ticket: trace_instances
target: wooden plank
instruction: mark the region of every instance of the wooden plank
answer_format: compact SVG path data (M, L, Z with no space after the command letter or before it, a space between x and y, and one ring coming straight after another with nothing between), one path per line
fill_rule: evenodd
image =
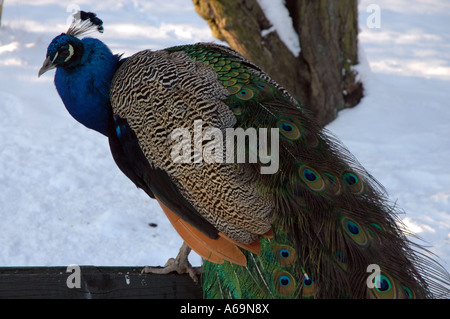
M53 299L97 299L128 298L139 299L143 298L158 299L202 299L202 292L201 285L195 282L187 275L180 275L173 273L167 275L141 274L140 272L143 267L111 267L79 266L79 282L75 280L75 271L64 267L0 267L0 298ZM72 287L79 283L79 287Z

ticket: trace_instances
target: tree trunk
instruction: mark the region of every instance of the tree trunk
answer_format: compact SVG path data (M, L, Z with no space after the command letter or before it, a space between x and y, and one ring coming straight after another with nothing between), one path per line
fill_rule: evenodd
M1 27L2 12L4 0L0 0L0 25Z
M208 22L215 37L228 43L231 47L262 68L274 79L300 100L303 107L322 125L329 123L336 117L339 110L356 105L362 97L362 84L355 80L356 75L351 66L358 64L357 49L357 32L358 28L356 0L286 0L286 6L292 19L292 24L299 37L301 48L300 54L296 57L280 38L277 32L270 32L272 25L256 0L193 0L197 13Z

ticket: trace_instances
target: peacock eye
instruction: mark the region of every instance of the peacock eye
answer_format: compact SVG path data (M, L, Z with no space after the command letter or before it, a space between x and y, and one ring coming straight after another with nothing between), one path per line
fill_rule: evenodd
M70 55L70 51L67 49L62 49L58 51L58 55L62 58L65 59Z
M54 58L54 62L58 57L58 59L62 59L65 62L67 62L72 56L74 52L73 46L69 44L59 49L57 53Z

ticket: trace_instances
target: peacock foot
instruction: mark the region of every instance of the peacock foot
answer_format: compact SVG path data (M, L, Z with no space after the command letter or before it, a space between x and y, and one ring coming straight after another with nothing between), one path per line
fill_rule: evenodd
M187 273L192 278L194 282L198 282L199 277L201 273L201 267L193 267L188 260L188 256L192 249L184 242L183 243L176 258L170 258L166 263L164 267L151 267L147 266L142 269L141 273L166 274L173 272L177 272L179 274L183 274Z

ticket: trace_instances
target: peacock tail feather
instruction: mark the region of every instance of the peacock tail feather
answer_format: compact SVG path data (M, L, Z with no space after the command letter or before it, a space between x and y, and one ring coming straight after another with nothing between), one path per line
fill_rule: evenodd
M206 73L212 73L207 86L200 86L198 70L191 84L195 87L197 97L200 91L210 89L212 80L223 95L219 98L228 106L228 110L220 110L219 117L227 120L223 129L232 124L234 128L279 129L279 168L275 174L261 174L260 170L266 162L260 157L257 163L193 165L180 174L179 167L163 167L179 179L175 180L184 196L220 231L232 239L245 244L255 240L260 240L260 254L244 251L247 264L243 266L227 261L217 264L206 260L203 266L203 283L206 297L263 298L413 298L432 297L433 273L443 270L414 251L400 226L396 208L389 204L382 187L367 173L338 141L312 121L292 96L260 69L230 49L213 44L198 44L165 49L164 54L180 58L183 62L202 69L207 65ZM179 118L184 122L200 118L213 127L217 123L204 117L204 112L217 117L218 105L213 108L206 107L198 117L186 115ZM374 288L369 288L367 282L371 272L366 271L370 265L379 266L380 273ZM205 198L212 183L221 183L221 193L231 194L217 200L218 193L213 192L211 198ZM216 214L225 209L224 205L233 207L229 216L218 219ZM246 154L257 153L259 145L246 146ZM268 231L269 227L273 228L273 238L265 238L261 236ZM192 196L192 190L200 187L198 197ZM160 153L156 152L153 143L151 152L159 157ZM244 223L229 220L248 218ZM126 92L117 90L117 95L126 96ZM205 174L210 180L200 183ZM233 121L229 121L230 110L234 116ZM243 206L239 196L247 200ZM170 123L172 119L167 118L163 123ZM116 94L113 90L113 107ZM133 77L138 72L132 68ZM135 65L142 66L142 60ZM156 121L149 126L157 126ZM238 191L236 185L243 186Z

